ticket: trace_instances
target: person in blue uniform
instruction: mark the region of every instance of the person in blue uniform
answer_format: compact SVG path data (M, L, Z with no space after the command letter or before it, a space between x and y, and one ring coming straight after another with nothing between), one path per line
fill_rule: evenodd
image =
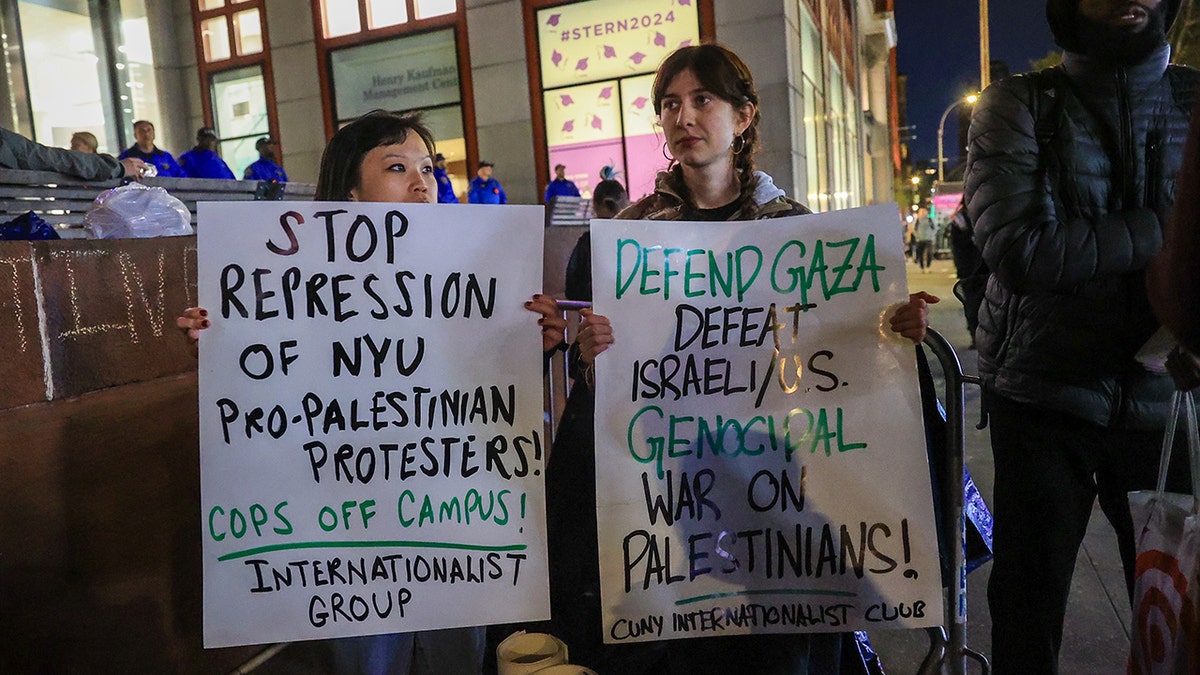
M460 203L455 193L446 168L444 155L441 153L437 153L434 158L434 163L433 174L437 184L437 203Z
M246 167L243 176L244 180L287 182L288 180L286 172L280 165L276 163L278 142L270 137L262 137L257 140L255 146L260 156L258 160Z
M197 145L192 149L182 154L179 159L179 164L187 177L198 178L229 179L234 180L235 176L223 159L215 151L218 139L215 130L209 127L201 127L197 132Z
M134 158L154 166L159 177L182 177L187 176L173 156L165 150L155 147L155 127L149 120L139 120L133 123L134 136L137 143L119 154L118 159Z
M493 177L493 163L485 160L480 162L476 177L469 182L468 202L476 204L506 204L508 199L498 180Z
M554 197L565 196L579 197L580 193L576 185L565 177L565 172L566 166L563 164L557 164L554 168L555 174L555 178L549 182L545 190L544 199L544 204L550 204Z

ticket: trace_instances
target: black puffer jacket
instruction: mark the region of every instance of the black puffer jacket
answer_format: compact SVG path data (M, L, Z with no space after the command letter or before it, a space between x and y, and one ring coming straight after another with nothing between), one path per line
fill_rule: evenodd
M1144 288L1144 267L1161 246L1163 221L1173 202L1175 176L1180 168L1198 72L1167 65L1169 50L1165 45L1143 63L1119 69L1105 68L1076 53L1065 52L1061 71L1037 76L1057 84L1039 89L1037 77L1019 76L996 83L984 92L971 122L966 197L976 241L992 271L977 333L981 372L992 389L1009 398L1065 412L1097 424L1143 428L1161 426L1171 388L1170 378L1145 371L1133 356L1157 328ZM1048 147L1038 148L1037 108L1055 116Z

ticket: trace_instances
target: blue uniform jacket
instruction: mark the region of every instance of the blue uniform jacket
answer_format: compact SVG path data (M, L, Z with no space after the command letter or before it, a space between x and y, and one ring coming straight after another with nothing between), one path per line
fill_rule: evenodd
M477 176L470 181L468 195L468 202L478 204L507 204L507 197L500 183L493 177L485 181Z
M246 167L243 177L245 180L266 181L275 181L283 183L288 181L286 173L282 167L270 160L263 158Z
M562 196L570 196L577 197L581 195L576 185L571 181L566 179L560 180L556 179L549 182L545 191L544 200L546 204L550 203L553 197Z
M169 152L156 147L149 153L143 152L135 145L120 153L118 159L123 160L130 157L139 159L148 164L154 165L157 171L157 175L161 177L183 177L187 175Z
M215 152L199 148L194 148L180 155L179 162L187 177L198 178L235 179L234 175L225 162Z
M449 178L446 170L434 167L434 175L438 186L437 203L460 203L454 192L453 187Z

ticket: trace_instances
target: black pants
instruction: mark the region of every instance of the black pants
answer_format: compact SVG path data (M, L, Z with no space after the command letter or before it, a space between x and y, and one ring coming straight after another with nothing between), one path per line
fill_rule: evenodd
M987 593L992 619L992 657L996 675L1058 673L1057 663L1072 574L1094 501L1098 498L1103 512L1116 532L1128 590L1132 587L1136 543L1126 493L1155 487L1163 431L1136 431L1105 428L1065 415L995 396L989 399L991 437L995 468L994 506L994 561ZM1167 489L1189 493L1186 440L1178 433Z
M934 247L934 242L931 240L918 240L916 243L916 261L922 270L926 269L930 267L933 259Z

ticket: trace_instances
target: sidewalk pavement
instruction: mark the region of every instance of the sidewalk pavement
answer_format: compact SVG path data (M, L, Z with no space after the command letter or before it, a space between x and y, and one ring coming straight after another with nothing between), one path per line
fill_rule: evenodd
M1115 535L1096 505L1077 560L1059 660L1060 672L1066 675L1099 675L1124 673L1129 646L1129 605ZM955 349L965 374L977 374L977 354L968 348L970 342L961 307L951 290L955 280L953 264L948 260L935 260L929 272L922 272L914 263L907 264L910 291L925 290L941 298L941 302L931 307L930 325L945 337ZM916 673L928 649L928 640L923 630L873 631L870 637L888 675ZM968 384L966 392L966 465L984 498L990 505L994 478L988 431L975 429L980 417L978 387ZM988 656L991 650L990 625L985 589L992 565L988 563L968 575L967 646ZM936 359L930 358L936 378L942 380ZM968 673L980 672L973 662L968 662Z

